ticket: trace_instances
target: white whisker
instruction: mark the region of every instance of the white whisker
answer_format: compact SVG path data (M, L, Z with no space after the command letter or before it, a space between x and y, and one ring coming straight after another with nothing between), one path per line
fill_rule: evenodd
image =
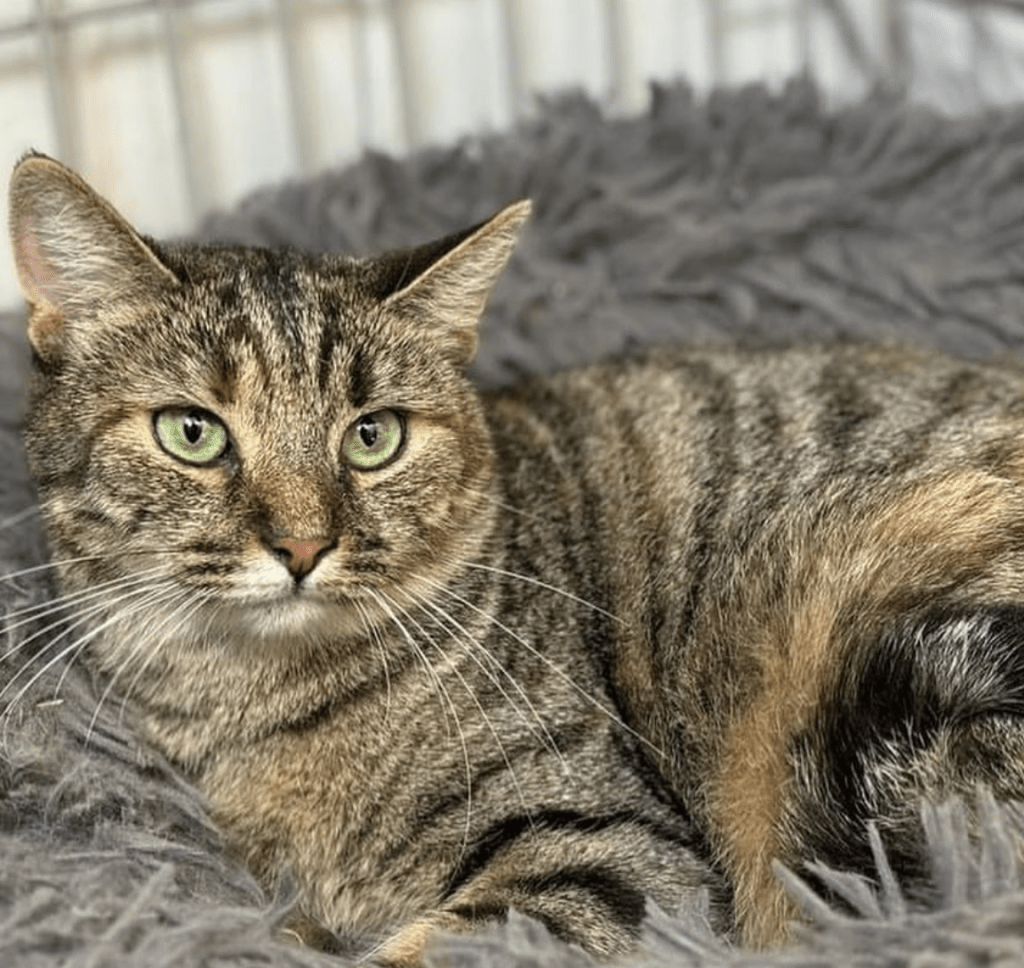
M385 678L386 689L385 712L384 722L387 722L390 715L392 704L392 687L388 662L388 655L379 630L371 618L368 611L360 601L353 599L352 603L356 609L367 635L371 640L380 656Z
M159 586L142 592L142 597L123 608L112 617L120 621L138 613L146 611L159 602L167 592L165 588ZM55 688L55 694L58 694L69 669L70 664L63 672ZM118 597L117 602L132 596L127 595Z
M91 598L104 596L111 588L128 587L132 584L148 580L163 570L156 567L147 571L129 576L121 576L93 585L86 589L60 596L4 614L2 618L4 624L0 625L0 632L9 632L21 626L38 620L49 613L61 611L74 604L78 604ZM21 621L6 623L11 619L19 619Z
M451 722L448 717L449 708L454 717L460 736L464 739L455 706L446 688L420 646L396 614L395 607L400 610L400 606L382 592L368 587L368 592L399 630L403 637L414 650L418 658L424 667L438 695L447 705L447 710L442 704L449 738L451 737Z
M114 688L118 678L134 659L172 620L177 619L168 636L172 636L213 596L213 592L172 587L161 590L162 596L156 603L164 606L170 605L170 609L159 624L146 630L148 638L133 644L129 655L110 679L99 699L86 733L86 744L98 719L103 703ZM159 651L158 647L148 649L148 654L137 669L131 680L122 692L123 697L119 721L123 717L126 701ZM149 602L145 607L149 607L155 603ZM184 604L193 606L185 609Z
M478 497L497 507L528 520L539 521L545 520L543 516L511 505L501 500L491 492L482 490L463 484L456 485L465 493Z
M467 653L498 690L511 708L515 710L526 726L541 743L556 756L568 776L571 772L554 738L540 714L521 685L488 650L482 643L472 637L466 628L446 610L422 596L415 596L422 606L431 610L454 627L467 648ZM482 653L493 666L503 675L516 691L531 715L524 713L517 702L506 690L497 675L482 660L477 653ZM465 604L470 604L446 588L443 584L431 581L431 586Z
M120 560L133 555L153 555L153 549L121 549L115 554L93 554L61 559L52 559L42 563L11 572L0 574L0 582L11 581L30 575L53 570L65 565L79 564L91 561ZM189 552L161 549L160 553L164 556L177 554L185 556Z
M451 672L458 678L466 692L478 710L487 728L494 739L505 765L524 811L527 817L531 817L531 812L503 743L500 735L477 696L458 668L457 664L452 662L450 666ZM410 619L427 639L439 652L443 651L429 634L423 628L417 620L406 612L406 617ZM470 779L467 775L467 797L471 791L471 784Z
M8 703L3 713L4 725L3 741L5 744L11 715L23 698L40 679L52 668L68 656L72 656L71 663L84 650L88 643L108 627L123 618L123 611L119 611L88 631L43 664L27 681ZM0 689L1 699L26 671L31 667L27 664ZM57 685L63 682L63 673ZM58 641L63 635L54 640Z
M465 561L454 562L467 567L495 573L531 584L552 592L584 606L622 625L624 621L598 605L580 597L568 591L557 587L534 577L477 562Z
M616 713L600 702L577 683L559 666L535 646L503 623L497 618L445 586L435 583L439 589L480 614L538 658L591 705L605 715L611 721L637 739L660 757L666 758L667 754L653 742L623 721ZM500 569L478 566L497 573L512 577L525 577ZM557 589L551 589L566 595L570 594Z
M7 705L0 717L4 723L4 730L1 743L6 746L8 736L7 731L11 721L11 717L20 702L36 682L52 668L70 654L74 653L76 657L87 644L89 639L88 637L73 641L42 666L15 695ZM0 692L6 692L8 687L22 675L20 671ZM54 696L51 702L60 697Z
M73 558L58 560L51 560L43 563L0 575L0 581L9 581L29 575L54 569L64 564L76 564L81 562L102 560L110 556L102 555L86 555Z
M35 684L51 669L68 656L72 657L59 679L54 695L56 699L70 666L91 640L112 624L122 620L127 615L147 607L159 590L155 590L149 585L106 600L79 613L66 628L45 646L49 651L61 640L86 623L92 615L106 611L127 599L137 599L130 611L120 608L98 625L75 639L42 664L7 704L2 715L4 722L4 743L14 710ZM8 694L19 680L33 668L33 662L29 661L0 688L0 699ZM55 627L56 623L27 638L2 658L7 659L43 632Z
M31 643L64 623L63 615L70 605L77 607L73 613L75 621L71 622L68 631L76 627L89 617L104 608L136 593L140 586L150 585L154 576L148 572L138 576L117 579L103 585L45 603L31 616L5 626L1 630L8 633L19 627L56 614L61 617L26 637L0 657L0 663L6 661ZM108 597L109 591L121 591L125 589L132 589L124 595L113 598ZM85 609L77 608L90 600L98 602ZM22 615L29 610L20 610ZM64 635L57 637L56 641Z
M26 508L21 511L0 520L0 531L2 531L22 523L31 517L39 513L40 509L39 505L33 505Z
M455 705L446 687L423 650L397 615L394 609L401 607L382 592L368 589L376 601L388 614L405 639L415 652L431 679L436 693L446 701L453 716L461 745L466 777L466 819L460 857L468 845L471 827L472 807L472 771L465 734ZM446 711L446 724L450 740L451 732ZM402 610L406 617L411 618L406 611Z

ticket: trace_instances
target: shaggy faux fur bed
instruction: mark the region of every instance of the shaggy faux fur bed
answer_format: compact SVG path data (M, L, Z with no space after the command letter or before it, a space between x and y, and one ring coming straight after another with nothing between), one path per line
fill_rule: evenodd
M797 82L776 98L755 87L696 103L684 88L656 90L646 116L611 121L584 98L550 104L538 120L511 133L422 153L402 162L378 156L311 181L267 190L202 227L203 237L364 252L423 239L478 220L511 199L532 196L536 213L491 305L475 373L488 386L650 342L781 341L866 337L934 345L969 356L1007 352L1024 342L1024 110L953 121L879 97L831 116L821 108L812 85ZM132 741L129 711L60 654L71 643L22 620L49 597L42 542L18 439L28 361L19 317L0 325L0 574L12 575L0 582L0 704L19 699L0 722L0 967L338 965L328 956L271 940L289 897L267 898L226 854L198 796L155 756ZM1024 828L1020 815L981 798L985 836L968 846L956 805L925 812L935 860L936 910L920 910L900 892L880 855L877 887L835 876L831 885L851 903L845 915L826 907L784 871L811 924L791 953L756 956L731 949L702 930L699 906L678 920L652 910L639 965L1024 965L1024 898L1014 837ZM589 960L523 918L484 934L443 941L432 951L432 964L576 966Z

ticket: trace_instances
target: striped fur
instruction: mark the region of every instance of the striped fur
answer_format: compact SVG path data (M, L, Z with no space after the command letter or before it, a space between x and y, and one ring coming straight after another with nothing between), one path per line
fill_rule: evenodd
M481 226L421 248L368 261L240 248L159 245L136 234L74 174L35 155L19 164L12 185L12 234L37 362L26 439L64 589L81 595L79 636L93 666L138 705L142 731L203 787L234 847L269 886L285 874L299 881L305 934L369 937L382 961L414 965L434 930L464 930L519 909L599 956L627 950L636 940L648 897L669 908L705 889L716 927L754 946L781 943L793 913L771 867L819 859L871 874L868 823L874 822L905 876L925 883L915 803L988 786L1004 799L1024 797L1024 379L1018 366L968 363L893 348L806 348L783 351L662 351L479 396L463 376L486 295L509 255L527 206L513 206ZM231 442L218 459L198 467L164 452L154 430L154 413L192 407L224 423ZM344 461L344 441L361 416L386 408L401 414L405 437L395 459L365 472Z

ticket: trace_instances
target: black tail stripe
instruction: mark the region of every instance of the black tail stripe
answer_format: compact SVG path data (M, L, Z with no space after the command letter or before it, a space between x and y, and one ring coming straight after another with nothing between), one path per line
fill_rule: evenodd
M569 810L547 810L529 814L519 814L503 818L486 829L453 872L442 897L449 898L490 863L497 854L519 839L540 832L562 830L590 834L621 826L643 827L659 839L679 845L690 846L689 841L677 831L660 823L649 820L630 811L622 811L600 816L592 816Z
M602 865L584 865L517 879L515 886L519 891L536 897L535 907L528 901L520 901L519 905L525 913L535 916L561 937L573 940L577 929L573 920L561 925L553 916L552 905L543 903L546 895L570 893L583 893L599 903L616 923L637 934L646 912L646 903L643 893L610 868Z
M993 716L1024 716L1024 608L1014 604L980 607L937 607L897 624L847 657L833 692L808 729L794 737L790 747L791 761L798 766L797 786L802 789L797 824L819 859L843 869L870 869L873 860L865 834L867 822L880 816L892 818L905 804L890 801L884 787L866 780L866 770L884 765L890 772L930 745L941 730L955 730L977 718ZM887 843L890 859L910 882L927 871L917 842L905 837Z
M485 904L463 904L448 908L446 910L472 923L490 922L502 922L508 919L508 906L500 903L487 903Z

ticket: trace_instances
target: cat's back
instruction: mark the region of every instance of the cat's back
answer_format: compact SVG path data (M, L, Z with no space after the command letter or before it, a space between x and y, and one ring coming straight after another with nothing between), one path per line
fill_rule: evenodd
M489 398L489 415L497 449L507 469L531 463L534 474L505 474L514 490L519 480L529 489L549 462L595 487L612 501L646 505L673 494L677 512L701 503L719 520L730 505L744 504L751 515L781 508L797 496L808 501L829 489L864 495L948 468L976 464L992 470L1015 465L1024 417L1024 369L1010 361L965 361L926 351L884 346L847 345L776 349L655 350L627 359L538 378Z

